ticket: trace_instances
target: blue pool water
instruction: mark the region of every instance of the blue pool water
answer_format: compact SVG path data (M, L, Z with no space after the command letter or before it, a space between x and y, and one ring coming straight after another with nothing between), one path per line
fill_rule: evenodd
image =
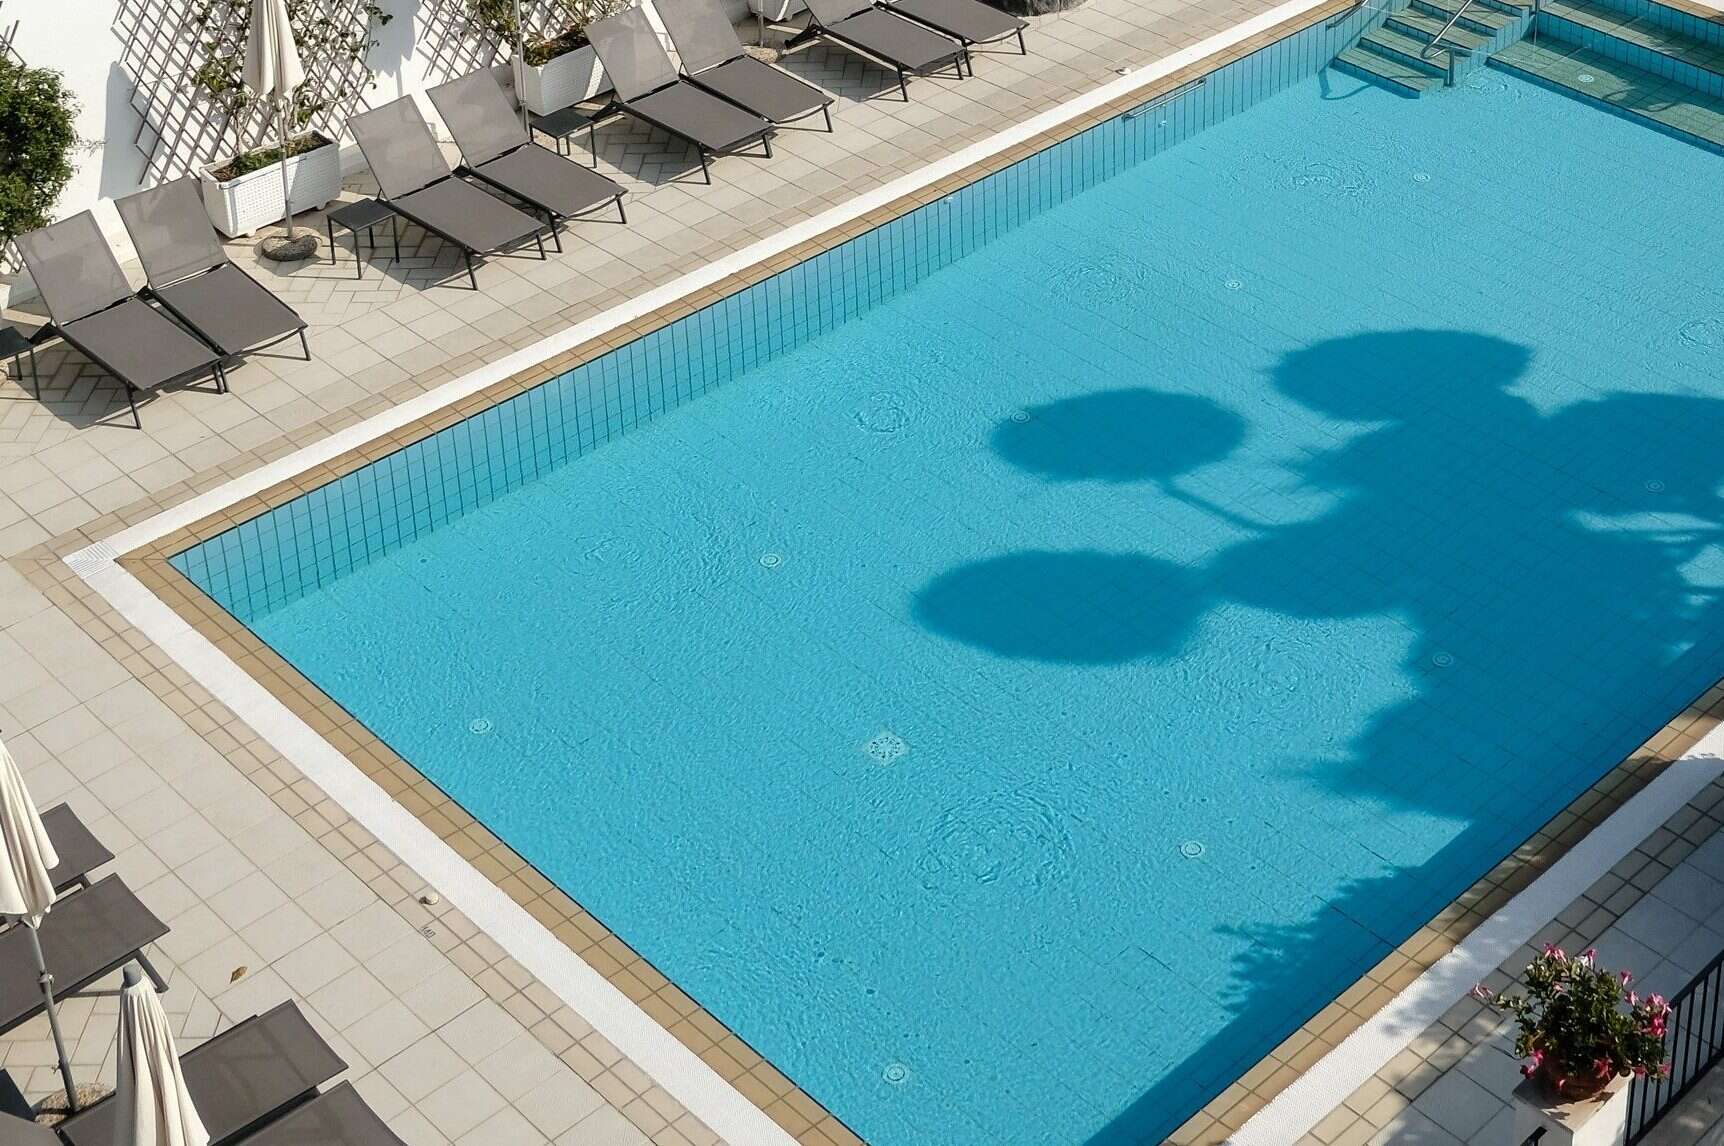
M1153 1142L1344 988L1721 674L1724 302L1716 275L1718 158L1489 71L1451 92L1405 101L1332 72L1304 82L1027 222L851 322L324 583L262 608L190 555L177 559L277 650L858 1132L880 1146Z

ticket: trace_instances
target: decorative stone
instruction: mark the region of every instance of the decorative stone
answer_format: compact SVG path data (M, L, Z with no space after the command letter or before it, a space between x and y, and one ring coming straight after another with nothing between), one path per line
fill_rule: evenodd
M317 252L319 244L317 236L309 231L297 231L292 239L280 234L267 236L258 243L258 252L263 258L278 262L302 261L313 257Z
M1524 1080L1513 1092L1514 1117L1512 1135L1502 1146L1518 1146L1539 1130L1545 1131L1538 1146L1621 1146L1625 1142L1631 1078L1618 1077L1596 1095L1584 1100L1565 1102L1551 1097L1543 1085L1532 1079Z

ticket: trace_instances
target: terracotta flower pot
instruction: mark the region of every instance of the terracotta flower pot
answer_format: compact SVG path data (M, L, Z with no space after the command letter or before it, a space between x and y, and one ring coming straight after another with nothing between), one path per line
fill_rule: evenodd
M1588 1071L1558 1080L1556 1073L1547 1060L1537 1068L1534 1075L1549 1095L1564 1102L1580 1102L1595 1096L1609 1085L1613 1076L1600 1077Z

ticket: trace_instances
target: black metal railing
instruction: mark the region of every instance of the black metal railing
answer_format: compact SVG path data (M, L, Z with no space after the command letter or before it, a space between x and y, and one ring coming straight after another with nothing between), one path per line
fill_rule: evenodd
M1678 1101L1689 1091L1724 1054L1724 1006L1720 1006L1720 995L1724 993L1724 952L1720 953L1670 999L1671 1010L1667 1022L1665 1045L1670 1072L1668 1077L1636 1079L1630 1088L1627 1141L1628 1146L1639 1142Z

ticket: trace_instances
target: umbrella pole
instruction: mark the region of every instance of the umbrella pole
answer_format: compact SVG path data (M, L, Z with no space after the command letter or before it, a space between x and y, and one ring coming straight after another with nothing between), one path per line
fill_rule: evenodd
M294 238L293 221L293 213L290 200L290 189L288 171L288 124L287 101L278 94L277 100L279 121L280 157L285 213L284 223L287 241L291 242Z
M25 920L23 924L29 932L50 1027L70 1111L79 1111L72 1074L59 1023L53 992L53 977L47 970L36 926Z
M524 49L524 32L522 12L520 0L511 0L514 31L512 61L516 100L524 129L531 131L528 110L524 100L524 76L525 72Z

